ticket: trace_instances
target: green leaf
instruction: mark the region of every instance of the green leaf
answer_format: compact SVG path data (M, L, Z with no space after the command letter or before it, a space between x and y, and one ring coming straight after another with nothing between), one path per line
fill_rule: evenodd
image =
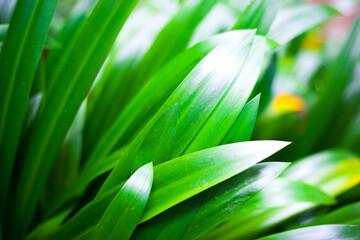
M145 138L155 122L173 105L178 102L179 104L179 117L177 123L176 134L173 146L172 156L178 156L182 154L188 145L211 114L231 84L235 79L245 61L250 49L254 36L254 31L239 31L232 40L221 45L212 51L190 72L175 91L171 95L162 107L134 140L123 157L126 161L124 160L112 171L102 187L99 193L103 192L111 188L117 184L119 180L123 180L127 178L131 170L135 171L141 164L133 162ZM104 149L108 147L112 135L107 135L96 148L103 153ZM101 156L92 155L98 159Z
M311 202L319 204L331 204L335 203L334 199L328 195L317 188L307 184L300 181L291 181L281 178L279 178L266 188L255 196L251 201L250 206L255 209L270 208L284 206L295 203L300 202Z
M260 99L260 95L257 95L257 96L247 103L242 110L230 130L222 141L222 144L226 144L245 141L250 141L251 137L254 127L257 115L259 104Z
M254 142L248 142L226 145L186 155L164 163L157 166L156 170L162 174L155 175L153 191L141 221L143 222L162 212L168 208L220 182L225 180L246 169L277 151L289 144L289 143L272 141L256 141Z
M138 65L131 89L129 90L128 97L131 97L140 90L150 77L165 65L168 61L186 48L190 41L191 37L197 26L219 0L208 0L206 1L198 0L184 2L180 7L181 8L171 21L168 23L158 35L153 44Z
M251 199L230 218L226 222L204 236L204 239L216 239L220 237L223 239L230 239L239 238L252 239L260 235L290 217L314 206L319 205L328 205L334 203L334 199L317 188L299 181L291 181L279 178L264 189L258 193ZM240 228L237 226L243 226Z
M73 8L63 27L58 34L55 40L60 46L57 48L51 50L46 63L46 86L48 93L52 89L54 85L56 80L59 76L64 68L67 60L71 54L72 50L77 39L85 22L98 1L99 0L79 0Z
M0 24L0 41L3 41L4 40L8 30L9 26L8 24Z
M12 231L23 234L29 226L41 193L48 177L55 158L79 108L86 96L98 72L105 60L122 26L137 2L136 0L126 1L110 0L100 0L81 30L59 77L54 82L54 86L47 95L41 113L35 120L33 125L29 131L22 150L20 158L24 163L13 201L11 220Z
M360 181L360 158L349 152L342 150L330 150L326 151L323 151L295 161L282 175L282 177L292 180L300 180L310 185L318 187L331 196L336 196L357 185Z
M332 224L343 224L360 225L360 202L356 202L345 206L335 210L327 214L316 219L308 224L307 225L311 226L315 225Z
M87 116L88 119L85 130L84 157L87 157L90 152L106 131L110 128L121 112L131 99L127 99L127 95L133 84L133 77L137 70L136 68L155 39L157 35L172 16L174 13L160 2L156 2L154 5L146 4L140 4L133 12L124 26L124 30L120 33L115 44L96 81L88 97L89 109ZM121 147L130 142L133 137L129 134L120 141L117 147ZM175 2L170 5L177 5ZM164 52L158 52L159 55Z
M257 29L257 34L262 35L266 35L270 27L276 16L281 5L281 0L252 0L248 5L242 12L238 18L232 29Z
M154 182L151 194L143 216L140 222L143 222L151 218L173 206L231 177L248 168L289 144L284 142L270 141L257 141L231 144L213 148L186 155L166 162L154 167ZM107 192L101 195L83 208L73 217L60 228L51 235L50 239L68 239L79 235L96 225L103 213L123 184L123 182Z
M356 185L360 182L360 160L354 155L346 151L334 150L330 150L315 154L306 158L300 159L291 164L281 175L280 179L272 183L254 197L227 222L204 237L204 239L212 239L221 237L222 239L245 238L254 238L266 232L292 217L311 209L320 205L325 205L334 204L334 197ZM243 228L237 228L240 224Z
M267 185L279 175L288 165L287 163L265 163L261 164L258 164L245 171L222 183L213 187L204 193L204 199L201 206L188 227L182 239L197 239L224 221L239 209L259 191Z
M27 134L26 133L31 126L39 110L43 96L44 95L40 92L30 98L28 102L27 110L25 118L24 125L23 134Z
M81 196L84 192L87 186L93 181L97 178L104 174L108 172L115 167L117 163L124 153L125 149L126 148L122 148L104 160L99 162L95 165L85 171L81 172L79 177L61 197L49 207L46 216L47 217L54 215L60 208L73 198Z
M25 240L31 240L46 239L47 234L48 235L58 227L60 226L62 222L64 222L68 216L72 211L72 207L69 207L57 215L46 221L40 224L26 236Z
M158 120L153 126L146 137L140 148L137 156L135 160L134 160L136 164L141 166L142 163L147 164L151 159L155 165L157 165L168 160L172 158L172 153L174 141L176 134L176 129L179 112L179 103L175 103L175 105L171 106Z
M360 226L344 225L323 225L321 226L309 227L297 229L280 233L275 234L258 239L261 240L289 240L287 239L296 240L310 239L325 240L331 239L344 240L357 240L360 235Z
M105 135L101 139L93 150L88 159L86 168L92 165L96 162L106 157L111 151L119 140L126 139L138 132L151 118L160 108L171 94L181 82L200 61L215 48L220 45L235 39L243 39L245 32L236 31L222 34L221 34L198 44L176 57L152 78L120 114L115 122ZM153 89L157 89L155 93Z
M257 82L251 95L251 97L261 94L261 97L259 105L258 115L262 116L261 115L261 114L271 101L272 89L272 87L276 73L278 64L277 55L275 52L270 58L267 66L263 74Z
M153 169L152 162L138 169L127 182L111 202L95 229L91 238L92 240L103 239L130 239L131 236L140 219L149 197L153 179Z
M239 72L209 117L203 125L187 148L185 152L188 153L215 146L219 145L226 135L231 127L233 125L247 101L255 85L261 69L261 63L262 63L265 51L265 38L260 37L256 37L253 42L250 50ZM221 125L221 128L217 127Z
M83 141L83 128L85 120L85 114L87 106L87 101L84 101L78 112L61 148L61 150L55 161L52 171L48 180L45 188L46 196L45 202L46 206L45 209L50 206L60 198L67 194L68 190L73 187L73 186L79 178L81 166L81 160Z
M58 0L24 0L18 2L15 8L2 48L0 58L0 150L1 154L0 165L0 215L2 215L7 197L8 190L15 157L19 142L24 118L32 84L36 71L50 23L53 14ZM10 230L12 236L24 234L24 230L18 227L15 234L15 229Z
M268 184L282 172L288 165L287 163L265 163L258 164L215 186L181 203L148 221L141 225L137 230L132 239L165 239L197 239L202 235L219 224L235 212L247 201L254 195Z
M305 32L327 21L334 15L338 13L335 9L329 6L323 5L307 4L305 5L298 5L294 7L287 8L280 10L269 30L267 36L272 39L281 44L284 44Z
M355 22L350 34L335 60L330 65L326 72L323 85L319 93L319 96L316 102L309 111L304 132L299 140L295 144L293 155L296 157L301 157L311 152L314 148L318 146L321 138L325 133L333 128L331 122L339 113L338 109L341 108L341 103L344 96L346 87L348 86L350 82L357 63L360 56L360 16Z

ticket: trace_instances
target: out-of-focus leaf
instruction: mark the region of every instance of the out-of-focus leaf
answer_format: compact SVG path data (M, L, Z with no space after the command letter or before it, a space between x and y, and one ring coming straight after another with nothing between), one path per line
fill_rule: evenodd
M21 133L23 121L25 117L26 110L33 81L41 54L52 16L55 10L57 0L25 0L17 2L15 9L2 48L0 56L0 150L1 154L0 165L0 215L2 215L7 197L11 175ZM22 224L21 226L12 226L5 231L11 232L9 236L22 236L27 226Z
M301 202L311 202L321 204L332 204L335 202L334 199L317 188L299 181L291 181L280 178L274 182L262 191L257 194L251 201L247 206L250 206L255 209L270 208L284 206L294 203Z
M289 143L274 141L260 141L256 142L249 142L230 144L201 151L186 155L166 162L154 167L154 178L153 189L141 220L143 222L151 218L173 206L237 174L286 146ZM73 217L60 228L51 235L50 239L68 239L76 236L88 230L96 224L109 204L123 184L122 183L102 194L83 208Z
M268 65L264 73L257 82L251 95L251 97L255 97L256 95L261 94L261 96L259 106L259 114L262 113L266 106L270 103L272 92L272 87L275 76L277 69L277 53L273 54L269 61Z
M127 97L131 97L140 90L150 77L165 65L168 61L186 48L190 41L192 35L197 26L219 0L208 0L206 1L197 0L183 2L182 7L170 22L164 28L159 34L152 45L139 64L130 90Z
M25 118L24 128L23 132L26 133L28 129L29 129L35 118L40 106L43 96L44 95L40 92L30 98L28 103L27 110Z
M289 240L287 239L296 240L312 239L323 240L333 239L342 240L357 240L360 235L360 226L346 225L342 225L326 225L310 227L302 228L284 232L275 234L258 239L261 240Z
M345 151L333 150L318 153L303 159L297 160L286 169L279 179L268 186L256 195L229 220L204 236L204 239L214 239L221 237L222 239L245 238L255 238L275 227L294 216L320 205L328 205L334 203L334 197L356 185L360 182L360 160L354 155Z
M327 150L295 161L282 175L282 177L292 180L299 180L311 185L318 187L331 196L336 196L357 185L360 181L360 158L350 152L339 150Z
M55 202L48 208L46 216L48 217L53 215L55 213L65 204L72 199L81 195L85 190L88 185L94 180L104 174L108 172L115 167L117 163L124 153L125 149L126 148L122 148L107 158L99 162L95 165L85 171L81 172L79 177L63 195Z
M272 39L281 44L284 44L288 42L303 33L327 21L334 15L338 13L336 10L329 6L323 5L308 4L306 5L296 6L280 10L273 23L270 28L267 36Z
M58 227L61 225L61 224L67 217L71 212L73 208L68 208L57 215L46 221L40 224L26 236L25 240L33 240L46 239L47 234L48 235Z
M234 29L257 29L257 33L261 35L266 35L273 21L274 20L281 5L281 0L253 0L242 12L239 17L233 28Z
M0 24L0 41L3 41L4 40L8 30L9 25L7 24Z
M104 192L117 184L120 179L126 179L130 172L130 170L134 171L144 163L134 161L143 142L148 133L157 120L172 106L178 102L179 104L179 117L177 123L176 134L173 145L172 156L180 156L185 150L188 145L193 139L219 103L231 84L234 82L238 73L241 69L249 53L254 37L254 31L249 30L245 31L239 31L237 36L230 41L223 44L213 50L190 72L178 87L167 100L161 108L130 145L128 150L123 157L125 159L117 166L116 166L104 183L99 193ZM108 145L109 141L106 138L101 140ZM99 143L98 148L103 146Z
M223 138L222 144L226 144L245 141L249 141L251 138L257 115L259 104L260 99L260 95L257 95L257 96L244 106L238 117L228 133L224 139Z
M216 239L220 237L223 239L232 239L237 238L252 239L260 235L264 232L275 225L293 215L317 204L324 204L326 205L334 203L334 199L329 196L317 188L298 181L290 181L283 179L278 179L263 190L258 193L223 224L206 234L203 239ZM240 228L237 226L243 226Z
M136 171L125 184L121 190L117 194L111 202L101 218L91 237L92 240L101 239L130 239L131 236L140 219L149 197L153 179L153 167L152 163L148 163Z
M83 130L85 119L85 115L87 104L86 100L82 105L78 112L70 129L61 148L61 150L54 164L53 169L47 182L45 193L46 193L45 197L46 211L48 206L50 206L60 198L67 194L67 192L76 182L79 177L81 166L81 157L83 142Z
M29 226L45 183L57 154L71 125L95 78L106 58L122 26L130 13L137 3L137 0L126 1L110 0L100 0L96 6L88 19L84 24L72 48L71 53L67 59L62 71L54 81L54 85L46 95L41 113L36 118L25 139L19 158L23 165L18 183L12 204L10 222L14 231L22 235ZM48 14L49 10L44 7L44 11ZM28 75L22 72L22 76ZM38 38L35 43L39 43Z
M88 97L89 107L87 114L87 119L84 137L84 159L86 159L91 150L115 121L129 100L126 96L133 83L133 77L136 71L138 65L160 31L172 15L177 2L172 2L170 7L164 5L159 2L154 6L146 4L141 4L134 10L124 26L122 31L119 35L113 48L109 56L97 78ZM128 135L119 142L119 148L132 141L132 136Z
M60 32L58 34L55 41L60 45L59 47L51 50L46 63L46 73L47 77L46 82L46 86L48 93L52 89L54 85L56 80L61 73L66 62L70 55L74 45L83 25L98 1L99 0L81 0L77 2Z
M311 226L313 225L334 224L343 224L360 225L360 202L356 202L340 208L333 211L327 214L316 219L308 224L306 224Z
M295 144L293 155L297 157L301 157L308 153L317 146L320 138L327 130L332 128L331 121L338 114L337 110L341 103L345 89L352 77L356 65L360 56L360 17L355 22L351 33L342 49L336 59L331 63L325 76L323 86L319 93L319 97L314 106L310 109L306 123L306 127L305 131Z

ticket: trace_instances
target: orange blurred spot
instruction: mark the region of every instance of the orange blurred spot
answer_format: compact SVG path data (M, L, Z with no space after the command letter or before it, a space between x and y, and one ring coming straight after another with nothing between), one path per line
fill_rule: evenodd
M305 101L301 98L287 93L279 93L273 100L271 104L273 109L281 113L298 112L305 111L306 107Z

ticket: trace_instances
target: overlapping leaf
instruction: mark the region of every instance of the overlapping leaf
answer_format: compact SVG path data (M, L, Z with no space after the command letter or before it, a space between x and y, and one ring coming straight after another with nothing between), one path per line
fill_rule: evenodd
M48 93L43 105L41 113L35 120L25 140L24 147L21 152L20 158L24 163L14 198L10 224L18 230L22 235L29 226L41 193L55 158L70 126L81 104L85 98L114 41L126 19L137 2L136 0L128 1L116 1L118 0L109 1L103 0L98 2L88 19L81 29L76 41L73 45L71 53L64 64L63 69L54 82L53 86ZM43 10L48 14L48 10ZM21 231L17 228L21 226ZM22 76L28 75L23 73Z
M258 239L261 240L282 240L291 239L296 240L309 239L326 240L330 238L334 239L343 240L356 240L360 234L360 227L351 225L324 225L312 227L302 228L289 231L275 234Z
M0 166L1 171L0 176L0 214L2 215L7 197L14 160L19 142L24 118L32 84L50 23L53 14L58 0L51 0L47 1L41 0L34 1L28 0L18 2L14 11L14 15L9 26L0 55L0 149L1 153ZM13 235L17 234L13 227L10 231ZM24 230L18 229L17 231L24 235Z
M141 220L143 222L155 216L173 206L229 178L246 169L284 147L288 144L287 143L274 141L260 141L256 142L248 142L231 144L205 150L186 155L158 165L154 169L154 181L150 197ZM50 239L66 239L74 237L87 231L97 224L105 210L124 183L121 183L91 202L81 210L71 219L51 235Z
M99 239L130 239L131 236L140 219L149 197L153 179L153 170L152 163L150 163L140 168L132 175L112 201L104 213L94 231L90 239L94 240Z

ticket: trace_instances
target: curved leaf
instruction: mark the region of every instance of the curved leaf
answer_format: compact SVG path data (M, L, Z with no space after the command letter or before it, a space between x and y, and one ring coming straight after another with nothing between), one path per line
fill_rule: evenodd
M226 144L245 141L250 141L251 137L254 127L257 115L259 104L260 99L260 95L257 95L257 96L247 103L242 110L230 130L222 141L222 144Z
M197 151L206 148L217 146L224 138L240 113L246 103L254 87L260 72L265 52L265 38L259 37L255 37L248 54L239 72L221 99L216 107L198 132L192 141L186 149L186 153ZM220 129L217 127L221 125Z
M221 237L222 239L245 238L254 238L266 232L285 221L297 215L320 205L325 205L334 204L334 197L356 185L360 182L360 160L350 153L345 151L333 150L321 152L294 162L281 175L280 179L272 183L254 197L231 218L224 224L205 235L203 239L212 239ZM237 228L240 224L243 228Z
M316 219L308 224L309 226L327 224L343 224L360 225L360 202L356 202L345 206L335 210L327 214Z
M258 239L261 240L289 240L287 239L296 240L312 239L323 240L333 239L342 240L357 240L360 235L360 226L344 225L323 225L321 226L309 227L297 229L280 233L275 234Z
M43 105L41 113L37 117L32 125L24 142L24 146L19 157L24 162L20 175L13 202L13 211L11 215L11 221L17 232L22 232L17 228L20 226L25 229L29 226L41 193L48 177L55 158L81 104L85 98L98 72L106 58L120 30L126 19L138 0L121 1L115 0L100 0L92 12L89 18L81 29L76 41L60 75L54 82L54 86L47 95ZM22 72L22 76L27 75ZM43 10L48 13L47 9Z
M261 35L266 35L270 27L276 16L281 5L281 0L252 0L248 5L243 11L238 18L238 19L232 29L257 29L257 33Z
M158 35L154 42L139 64L131 87L128 94L128 98L132 96L141 89L141 88L147 80L170 60L187 47L190 41L192 35L197 26L219 0L209 0L205 1L199 0L194 0L192 1L184 2L179 11L169 23L163 29Z
M171 94L178 86L195 66L207 55L213 50L220 45L238 39L242 39L251 34L249 31L236 31L222 34L221 34L198 44L176 57L152 78L126 107L109 130L102 138L90 154L86 168L92 165L96 162L106 157L115 146L117 142L123 138L128 138L128 136L132 136L142 128L160 108ZM177 102L174 100L171 106Z
M259 191L279 175L288 165L288 163L263 163L257 165L214 187L205 192L205 199L187 229L182 239L197 239L204 234L218 225L229 217L240 208Z
M350 152L339 150L330 150L326 151L323 151L295 161L282 175L283 178L294 180L299 180L311 185L318 187L331 196L336 196L357 185L360 181L360 158Z
M159 240L174 239L196 239L222 222L239 209L247 201L254 195L268 184L282 172L288 165L287 163L263 163L258 164L215 186L173 207L156 217L142 224L137 230L132 239L154 239Z
M230 218L226 222L203 237L203 239L215 239L219 238L226 239L242 238L247 239L253 239L269 229L275 225L280 223L288 218L309 208L320 204L325 205L334 204L334 199L323 192L319 189L298 181L290 181L280 178L272 183L264 189L258 193L252 198ZM237 226L243 226L240 228Z
M0 58L0 150L1 154L0 165L0 214L2 216L6 199L15 157L19 142L23 123L30 94L32 84L41 55L43 46L45 42L51 19L55 10L57 0L25 0L17 2L1 51ZM10 236L22 236L28 227L29 221L24 221L21 227L12 220L12 225L8 231L11 231Z
M0 24L0 42L2 42L4 40L8 30L9 25L7 24Z
M338 13L336 10L329 6L323 5L308 4L304 5L298 5L294 7L282 9L276 17L268 32L267 36L272 39L281 44L284 44L288 42L303 33L327 21L334 15Z
M254 31L239 31L237 36L229 42L222 44L209 53L187 76L167 100L162 107L134 140L123 157L127 161L123 160L121 165L116 166L104 183L99 193L104 192L117 184L119 179L123 180L128 177L130 170L134 171L145 163L139 162L133 162L142 143L155 122L175 103L179 102L179 117L177 123L176 134L173 145L172 156L177 156L181 155L211 114L235 78L245 61L250 49L254 36ZM100 143L97 148L103 147Z
M197 152L180 157L166 162L154 167L154 181L151 195L142 217L141 222L145 221L173 206L227 179L248 168L289 144L284 142L270 141L257 141L231 144ZM102 194L83 208L59 229L51 235L50 239L66 239L77 236L83 233L96 225L103 213L123 184L122 183Z
M324 77L324 82L318 98L314 105L309 111L304 132L299 140L295 144L293 152L293 156L297 157L301 157L311 152L311 150L319 145L321 136L325 135L326 131L330 131L334 127L331 123L331 120L336 118L339 113L338 108L342 108L340 104L344 96L346 87L348 87L360 56L360 17L358 17L354 23L351 32L335 60L332 61Z
M103 239L130 239L131 236L140 219L149 197L153 179L153 169L152 162L140 168L133 174L114 198L109 205L104 214L101 218L90 239L92 240Z

